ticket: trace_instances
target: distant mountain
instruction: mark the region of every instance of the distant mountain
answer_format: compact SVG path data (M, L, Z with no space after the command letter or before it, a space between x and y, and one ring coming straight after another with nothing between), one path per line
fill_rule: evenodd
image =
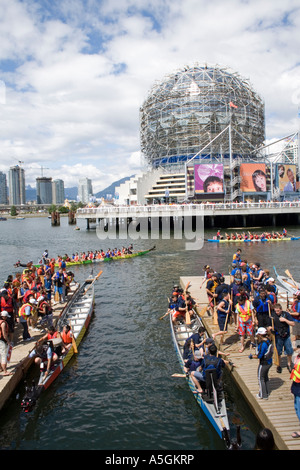
M104 197L105 199L107 196L108 195L112 195L113 198L115 194L115 188L119 186L121 184L130 179L133 175L121 179L113 183L109 186L103 190L95 194L95 197L98 198Z

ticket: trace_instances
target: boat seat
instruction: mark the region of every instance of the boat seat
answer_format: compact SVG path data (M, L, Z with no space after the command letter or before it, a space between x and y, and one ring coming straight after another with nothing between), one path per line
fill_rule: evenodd
M215 369L206 369L205 374L206 380L204 384L204 388L206 393L206 397L204 394L203 398L208 402L211 403L214 401L213 392L213 384L217 393L217 397L218 403L220 400L220 388L218 382L217 374L217 370Z

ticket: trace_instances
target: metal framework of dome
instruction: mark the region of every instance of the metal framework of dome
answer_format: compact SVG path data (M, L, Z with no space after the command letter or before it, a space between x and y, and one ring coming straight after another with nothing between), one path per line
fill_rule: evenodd
M253 90L248 80L227 68L196 64L191 67L186 66L166 76L162 81L155 83L140 109L140 132L141 150L146 162L154 167L176 165L187 161L197 154L202 147L206 149L198 158L223 159L227 157L238 157L255 160L255 149L263 144L265 137L264 103L257 93ZM231 130L231 140L229 144L227 134L221 132L230 124ZM215 138L221 134L220 138Z

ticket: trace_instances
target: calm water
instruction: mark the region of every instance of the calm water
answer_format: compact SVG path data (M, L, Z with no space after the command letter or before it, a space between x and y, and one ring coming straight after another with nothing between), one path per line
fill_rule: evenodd
M202 265L208 263L217 270L227 274L236 245L205 244L203 249L198 251L185 251L185 240L137 240L134 244L136 250L156 245L156 250L149 255L115 263L101 264L103 272L95 287L96 304L94 318L77 354L50 389L43 394L33 412L27 415L20 411L20 402L23 392L22 385L6 409L1 411L0 422L0 449L26 449L173 450L224 449L223 445L203 415L184 380L171 378L171 373L180 372L171 340L168 320L157 320L165 313L169 296L174 282L178 282L180 276L202 275ZM99 241L95 230L86 231L85 221L79 221L80 231L75 231L63 217L60 227L52 227L49 218L10 220L1 222L0 241L1 277L3 282L8 274L15 273L14 262L19 259L25 262L32 259L36 262L47 247L51 256L62 254L119 246L130 243L123 241ZM295 255L299 241L287 243L242 246L244 256L251 262L260 260L265 267L276 267L281 272L288 267L297 280ZM229 376L226 382L226 390L230 421L235 435L235 425L240 424L244 449L252 449L259 426ZM73 267L76 280L81 282L93 272L94 276L100 269L100 265ZM300 230L292 226L290 232L298 236ZM207 231L204 237L209 238L215 233Z

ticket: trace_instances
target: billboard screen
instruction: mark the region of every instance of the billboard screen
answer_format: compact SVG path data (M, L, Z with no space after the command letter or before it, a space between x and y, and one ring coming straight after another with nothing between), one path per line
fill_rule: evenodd
M244 163L240 165L240 175L241 179L240 186L241 191L246 192L267 192L266 185L266 165L258 163Z
M296 165L292 164L291 165L287 164L277 164L276 170L276 183L280 191L287 192L293 192L297 190L296 175Z
M223 178L224 180L224 171L223 164L195 164L194 169L195 193L224 193Z

